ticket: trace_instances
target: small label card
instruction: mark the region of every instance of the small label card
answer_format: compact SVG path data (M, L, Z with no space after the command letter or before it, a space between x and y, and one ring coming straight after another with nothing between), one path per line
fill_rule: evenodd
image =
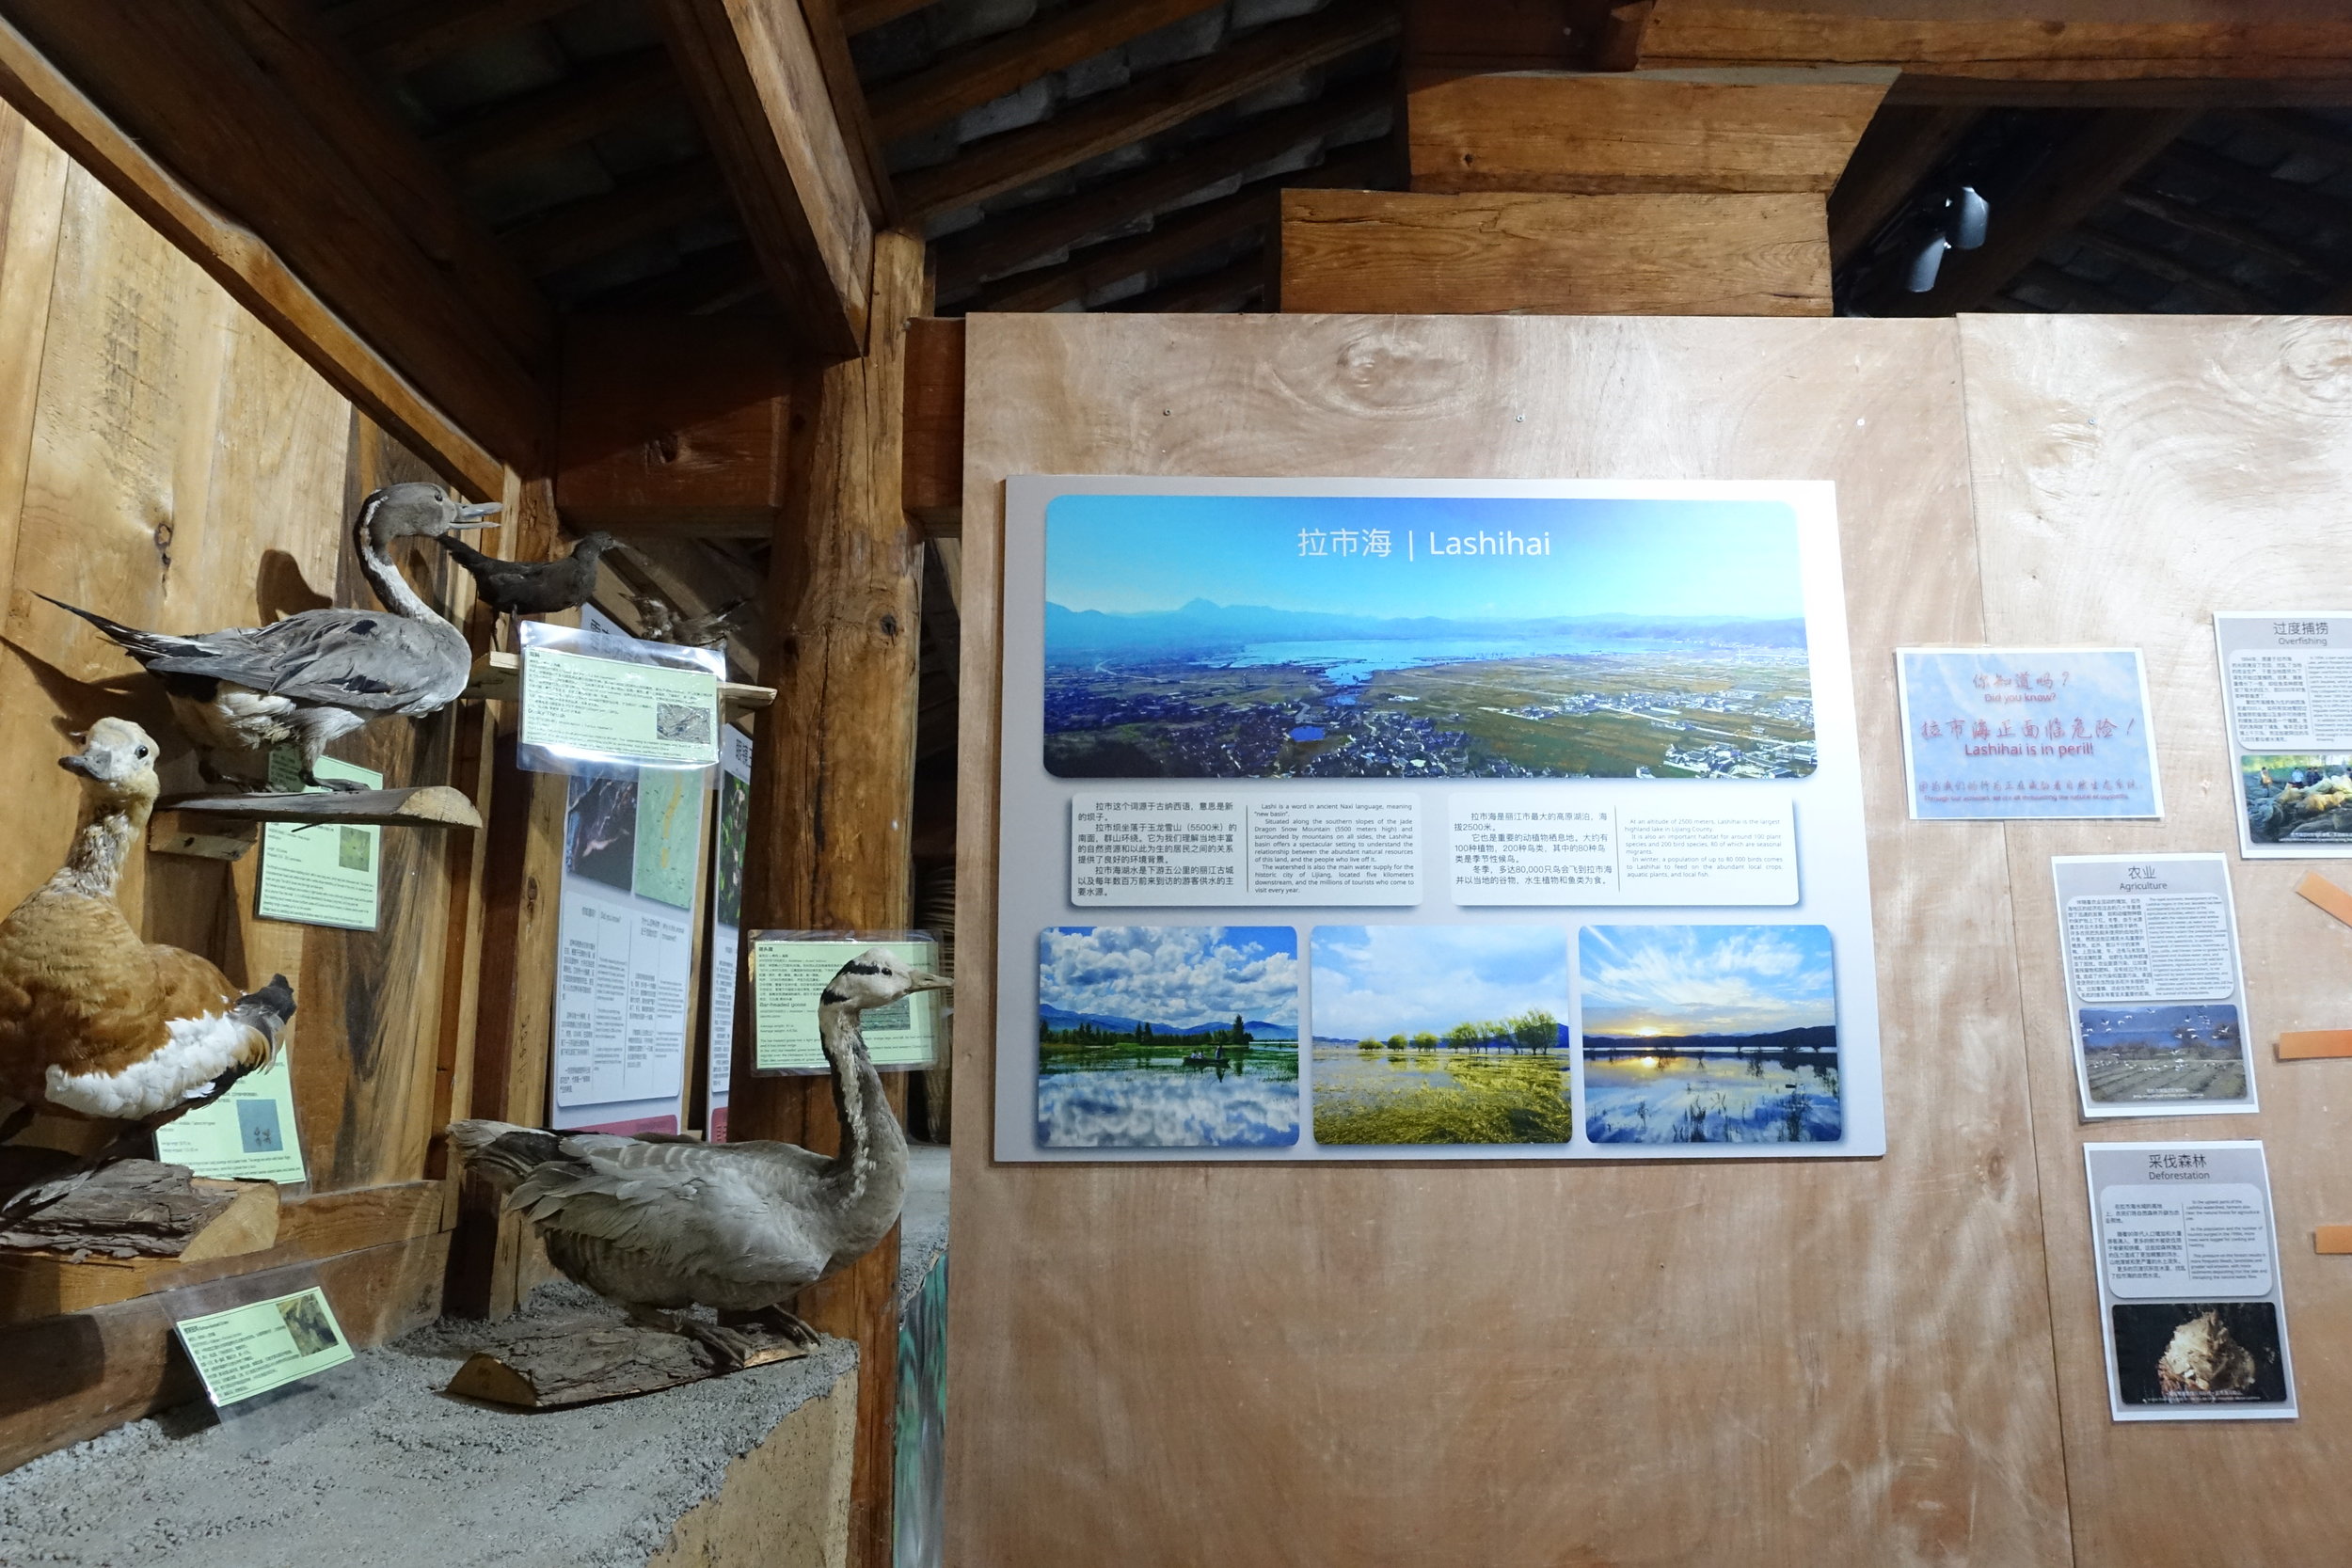
M661 768L707 768L718 762L718 680L714 673L564 652L554 648L526 645L523 650L521 743L573 756Z
M2241 851L2249 858L2352 858L2352 612L2216 613L2214 620L2228 718Z
M287 1295L179 1322L173 1327L216 1408L230 1405L349 1361L355 1355L322 1290L314 1287Z
M155 1132L156 1158L161 1162L183 1165L200 1177L246 1180L270 1180L288 1186L307 1181L307 1170L296 1129L289 1046L268 1069L243 1076L222 1098L173 1119Z
M2162 808L2142 660L2137 649L1897 649L1912 816L1915 819L2159 817Z
M2228 861L2219 853L2052 858L2068 998L2084 1116L2090 1117L2252 1112L2257 1105Z
M257 893L257 913L262 918L350 929L373 930L377 925L382 827L325 822L271 822L264 825ZM329 758L320 758L316 770L320 777L353 781L371 790L382 788L381 773ZM270 765L272 788L302 791L296 758L289 749L274 752Z
M748 944L755 1013L755 1070L773 1072L823 1072L831 1070L818 1037L818 1010L824 987L851 959L878 946L913 969L932 970L938 962L937 944L929 939L883 940L798 936L788 933L755 932ZM922 991L860 1016L860 1029L868 1054L879 1069L894 1070L930 1067L936 1061L941 991Z
M2265 1159L2258 1140L2200 1143L2094 1143L2085 1147L2112 1414L2117 1421L2289 1418L2296 1415Z

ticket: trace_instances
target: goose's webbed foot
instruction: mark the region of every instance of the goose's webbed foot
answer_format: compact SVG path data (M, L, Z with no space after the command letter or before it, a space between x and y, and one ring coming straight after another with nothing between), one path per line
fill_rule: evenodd
M821 1337L818 1331L794 1313L779 1305L772 1305L754 1314L755 1319L775 1329L794 1343L804 1348L814 1347Z
M357 780L338 777L319 778L314 770L305 775L305 783L313 787L322 787L332 792L342 793L358 793L367 791L370 786Z
M675 1334L697 1342L710 1352L716 1376L742 1370L755 1347L739 1333L695 1318L690 1310L672 1313L631 1304L626 1308L628 1321L639 1325Z

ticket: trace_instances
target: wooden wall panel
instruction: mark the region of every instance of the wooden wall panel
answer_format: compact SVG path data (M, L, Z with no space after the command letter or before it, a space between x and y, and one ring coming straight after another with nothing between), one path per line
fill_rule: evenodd
M2312 862L2239 860L2211 611L2341 608L2352 602L2352 560L2344 553L2344 497L2352 490L2352 323L2334 318L1963 317L1969 428L1984 566L1988 639L1998 644L2139 645L2146 654L2167 816L2159 823L2010 824L2008 833L2078 1564L2083 1568L2200 1568L2221 1562L2284 1568L2341 1560L2352 1531L2352 1500L2339 1481L2352 1457L2352 1259L2314 1255L2313 1227L2352 1218L2352 1175L2339 1118L2352 1103L2352 1060L2277 1061L2272 1048L2280 1031L2352 1024L2352 932L2292 893ZM2109 1421L2080 1145L2089 1139L2261 1137L2273 1179L2291 1344L2303 1415L2295 1423L2116 1424ZM2055 853L2229 851L2241 929L2260 1115L2080 1122L2048 860Z
M948 1558L966 1568L1342 1562L1410 1568L1727 1563L1757 1568L2067 1562L2068 1528L2006 863L1999 836L1905 819L1891 646L1981 638L1955 330L1949 322L980 316L969 322L958 1074L991 1084L1001 480L1011 472L1834 479L1838 484L1871 834L1891 1154L1873 1163L1476 1167L998 1166L981 1135L955 1147Z

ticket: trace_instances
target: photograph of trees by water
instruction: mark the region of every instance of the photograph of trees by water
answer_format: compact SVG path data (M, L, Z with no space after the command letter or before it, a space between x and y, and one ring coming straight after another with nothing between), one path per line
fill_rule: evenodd
M1566 932L1561 926L1319 926L1311 936L1313 1128L1318 1145L1565 1144L1574 1138L1571 1050L1562 1021L1567 1006Z
M1047 1148L1260 1148L1295 1146L1299 1129L1297 938L1290 927L1070 927L1046 929L1040 936L1037 1140Z
M1587 1136L1594 1143L1671 1144L1831 1142L1843 1136L1831 932L1823 926L1631 926L1584 927L1579 936L1579 984Z
M1795 515L1777 501L1507 498L1138 496L1057 496L1047 512L1043 763L1061 778L1514 777L1791 778L1810 775L1818 759Z

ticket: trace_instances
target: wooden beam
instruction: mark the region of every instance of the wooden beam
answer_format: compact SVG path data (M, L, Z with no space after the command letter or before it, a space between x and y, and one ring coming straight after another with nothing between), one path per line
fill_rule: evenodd
M867 97L839 12L839 0L799 0L836 121L850 155L851 167L871 223L884 227L896 218L896 195L882 135L878 133L868 109Z
M2281 306L2225 278L2221 278L2163 252L2081 224L2067 231L2065 239L2118 262L2139 270L2168 282L2196 290L2230 312L2245 314L2280 314Z
M202 269L340 391L472 498L497 496L503 469L498 450L534 450L546 415L542 393L518 368L500 358L478 376L457 342L416 339L421 321L392 322L389 339L370 340L356 325L362 315L375 325L395 303L329 266L327 287L315 291L264 238L226 215L159 161L150 143L118 124L10 24L0 20L0 95ZM380 341L405 341L407 351L394 357L377 347ZM485 397L497 398L502 411L482 419ZM350 257L347 266L366 266L369 258Z
M1150 73L1121 88L1101 94L1035 125L981 139L944 165L908 175L899 182L902 211L908 221L917 221L976 203L1175 126L1203 112L1291 78L1394 34L1400 21L1392 0L1367 0L1267 26L1227 49Z
M1245 169L1268 161L1396 101L1395 87L1386 77L1328 91L1313 101L1247 120L1240 127L1145 167L1061 198L1022 209L975 230L936 242L932 247L939 292L952 299L990 277L1002 275L1068 246L1089 235L1114 229Z
M872 343L866 356L807 374L792 394L798 411L786 514L776 531L771 560L769 655L762 671L780 697L756 729L743 910L746 927L899 929L911 924L911 839L923 549L903 507L906 324L924 309L923 244L917 236L890 230L876 237ZM802 1293L797 1310L815 1326L854 1337L860 1344L858 1447L851 1481L850 1568L880 1568L890 1561L890 1496L895 1402L897 1232L837 1275ZM753 1077L747 1050L738 1053L730 1104L731 1138L787 1138L822 1150L837 1148L837 1126L825 1080ZM904 1075L893 1073L896 1104L903 1107Z
M797 0L652 0L652 5L731 189L742 222L796 339L809 354L851 358L864 349L872 266L873 226L811 31Z
M962 498L965 357L965 323L928 316L911 321L907 339L903 430L902 499L906 510L932 535L960 535Z
M2352 101L2352 70L2339 75L2292 78L2153 76L2076 79L1978 77L1904 72L1888 93L1889 105L2029 109L2179 108L2212 109L2302 106L2336 109Z
M421 148L414 133L398 119L377 84L363 77L321 23L310 0L208 0L209 8L251 59L347 168L365 174L367 191L522 362L532 363L545 354L555 330L553 313L529 278L466 208L447 174Z
M681 89L666 53L658 47L593 64L553 86L501 103L486 112L432 136L426 144L433 154L466 179L478 181L582 144L656 104L676 98Z
M846 33L853 35L871 29L924 8L934 0L839 0L839 11Z
M2338 279L2338 270L2301 252L2258 228L2204 208L2192 206L2152 191L2127 186L2115 194L2119 202L2183 231L2201 235L2261 259L2280 269L2332 283Z
M617 249L725 206L729 191L717 165L701 157L641 172L608 193L567 203L504 230L501 236L527 270L535 276L544 276Z
M1645 67L1726 63L1838 63L1894 65L1912 74L2020 80L2106 80L2158 77L2280 79L2352 76L2352 15L2333 0L2279 0L2256 8L2214 5L2169 7L2169 16L2148 16L2149 8L2119 7L2110 0L2037 0L2016 5L1925 5L1916 0L1659 0L1644 43Z
M1982 119L1983 110L1972 107L1899 108L1882 107L1858 143L1845 171L1830 194L1828 207L1832 265L1839 265L1853 256Z
M1384 142L1306 169L1265 177L1227 196L1161 215L1148 231L1078 251L1062 265L1012 275L987 287L970 302L969 310L1044 310L1071 303L1111 283L1181 261L1253 228L1269 228L1279 218L1279 195L1283 189L1362 186L1393 170L1393 153Z
M1926 294L1905 294L1897 280L1879 288L1874 308L1886 314L1934 315L1970 310L2004 289L2055 237L2073 228L2172 143L2194 118L2193 110L2108 110L2092 117L2074 136L2054 150L2020 187L2003 195L1982 248L1947 255L1934 289Z
M326 13L328 24L342 30L348 46L386 75L404 74L454 53L546 21L579 4L580 0L405 0L360 1Z
M1566 74L1532 72L1409 77L1406 108L1413 190L1439 192L1510 191L1603 194L1658 191L1713 193L1827 192L1835 185L1896 73L1884 68Z
M886 143L944 121L1011 92L1031 82L1218 4L1218 0L1084 0L1043 20L1003 33L873 90L867 99L876 132Z
M1196 313L1237 310L1269 292L1268 257L1265 252L1253 252L1209 272L1161 285L1103 307L1104 310L1126 313Z
M765 293L766 283L757 258L746 242L729 242L691 255L679 267L589 297L578 308L600 313L648 315L702 315L748 301Z
M2352 134L2335 130L2326 122L2298 114L2275 110L2228 109L2217 112L2217 118L2233 128L2282 144L2293 152L2318 157L2341 167L2352 167Z
M1404 63L1408 71L1568 71L1590 68L1615 0L1483 0L1477 4L1461 4L1454 0L1408 0L1403 34Z
M1279 300L1285 312L1828 315L1831 302L1823 198L1817 195L1469 195L1293 190L1282 197Z
M783 498L787 401L787 351L774 324L692 317L613 317L574 316L567 330L559 422L556 504L569 526L674 536L716 533L763 538L773 532Z
M2186 141L2175 141L2163 149L2159 156L2163 164L2193 171L2229 191L2247 190L2250 179L2264 204L2289 208L2317 222L2340 228L2352 229L2352 203L2308 183L2279 179L2271 169L2246 164Z

